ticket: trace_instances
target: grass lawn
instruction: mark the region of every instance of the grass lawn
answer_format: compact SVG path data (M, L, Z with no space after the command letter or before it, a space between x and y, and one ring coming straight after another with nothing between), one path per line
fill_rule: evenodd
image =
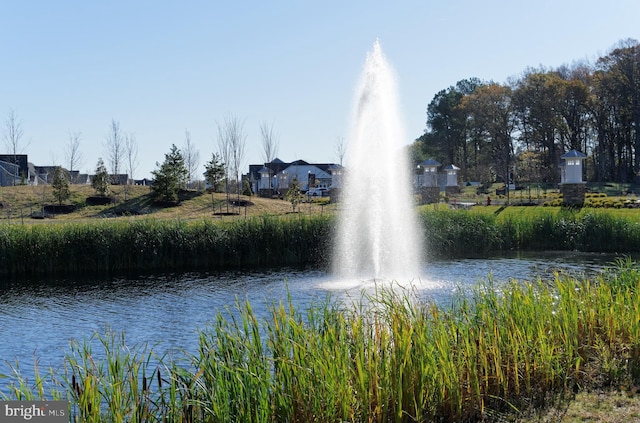
M45 219L31 219L31 215L42 210L43 205L51 205L56 203L50 186L30 186L0 187L0 222L9 223L85 222L97 219L140 218L177 219L188 220L208 218L229 219L235 217L244 217L272 215L286 215L292 212L291 203L285 200L261 198L256 196L239 196L240 203L247 206L236 206L238 195L230 195L231 204L229 204L224 193L211 194L203 191L187 191L183 193L180 204L173 207L163 207L154 204L150 197L150 188L142 186L112 186L112 196L115 203L98 206L90 206L86 204L86 199L96 194L90 186L71 185L71 198L63 204L75 204L78 208L73 212L66 214L58 214ZM328 205L328 198L315 198L310 203L306 202L299 205L295 212L305 214L318 214L335 210L335 205Z
M573 212L563 208L554 206L523 206L513 205L509 206L497 205L489 206L475 206L470 209L472 213L493 214L501 218L518 217L522 218L539 216L546 213L550 213L555 214L563 212L568 213L576 213L579 215L583 215L587 213L605 213L614 217L636 220L640 221L640 209L630 208L605 208L607 209L585 207L579 210Z
M211 194L203 191L185 191L180 205L173 207L163 207L154 204L150 197L150 188L142 186L111 186L114 203L102 206L88 206L85 200L96 193L89 185L71 185L71 198L64 203L76 205L77 209L72 213L56 215L46 219L31 219L30 216L41 211L43 205L52 205L56 203L50 186L30 186L0 187L0 222L11 223L76 222L85 222L97 219L137 218L180 219L185 220L209 218L228 219L235 217L246 217L272 215L286 215L292 213L291 203L285 200L256 197L239 196L240 203L247 206L234 206L237 195L230 195L231 204L227 203L227 199L224 193ZM559 207L538 205L534 206L519 206L517 201L518 197L512 197L512 205L504 205L504 198L493 198L492 205L486 206L486 196L477 194L467 186L456 200L460 202L471 202L477 204L469 209L473 213L494 214L502 218L536 216L546 213L557 213L566 211ZM305 202L300 204L296 212L309 215L335 212L337 205L329 203L329 198L313 198L311 203ZM606 213L613 216L640 220L640 208L594 208L586 207L575 213ZM449 205L441 203L436 206L432 205L419 206L419 210L447 210Z

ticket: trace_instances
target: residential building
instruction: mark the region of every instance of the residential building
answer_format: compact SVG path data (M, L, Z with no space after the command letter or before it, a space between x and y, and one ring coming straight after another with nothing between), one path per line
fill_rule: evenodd
M25 154L0 154L0 185L4 186L26 184L30 179L30 175L27 157Z
M249 173L245 176L249 181L253 192L261 196L268 197L279 194L284 194L293 180L297 180L303 191L305 191L312 187L325 188L330 188L332 183L331 167L336 165L330 163L312 164L302 160L286 163L277 158L268 163L249 165Z

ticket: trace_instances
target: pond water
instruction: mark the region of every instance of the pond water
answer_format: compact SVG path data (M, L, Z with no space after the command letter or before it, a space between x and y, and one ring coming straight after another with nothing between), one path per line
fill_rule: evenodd
M289 294L295 306L302 310L312 302L323 301L329 296L337 300L351 301L360 298L362 292L372 288L381 282L363 281L335 281L328 272L320 270L303 270L287 268L245 272L167 274L139 277L134 279L120 278L87 281L59 280L28 284L14 283L0 286L0 374L9 372L9 364L17 360L25 374L38 358L40 370L60 367L72 339L88 340L94 332L103 333L108 328L118 332L124 331L128 345L151 344L157 353L173 351L196 351L199 330L213 320L218 310L233 307L236 299L248 299L258 317L264 317L270 302L286 301ZM420 298L446 306L458 292L471 289L490 275L496 283L503 283L511 279L526 280L549 276L556 270L576 275L593 274L612 262L614 257L606 255L559 252L552 252L490 258L437 261L425 264L423 278L413 283L412 290ZM0 378L0 392L7 388L8 380Z

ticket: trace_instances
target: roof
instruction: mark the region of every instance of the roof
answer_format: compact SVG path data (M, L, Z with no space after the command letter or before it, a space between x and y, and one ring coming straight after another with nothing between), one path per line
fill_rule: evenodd
M559 157L563 159L570 158L585 158L587 157L585 154L574 149L571 150Z
M249 175L252 180L256 180L260 178L260 173L265 173L270 172L273 174L278 174L284 170L288 169L292 166L299 168L306 166L307 170L311 170L311 167L316 168L324 172L328 173L331 171L330 167L338 165L331 163L309 163L301 159L288 163L284 162L277 158L270 162L262 164L255 164L249 165ZM322 172L315 171L316 175Z
M309 163L303 160L300 159L290 163L290 165L296 165L298 166L309 165Z
M424 167L431 166L439 166L442 164L437 161L433 159L427 159L420 163L420 165Z

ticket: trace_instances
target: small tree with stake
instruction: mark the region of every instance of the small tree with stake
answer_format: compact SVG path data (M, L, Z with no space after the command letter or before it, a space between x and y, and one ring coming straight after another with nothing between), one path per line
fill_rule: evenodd
M102 197L106 197L109 193L110 189L110 176L101 157L99 159L96 167L95 174L91 182L92 187L96 192L96 193Z
M59 205L62 205L62 202L66 200L70 197L70 191L69 184L66 173L60 166L56 166L54 174L52 184L54 198L58 201Z
M212 153L212 157L210 161L205 164L205 170L204 175L205 179L209 186L211 191L214 192L218 191L223 180L225 175L225 166L223 162L222 164L221 157L216 153Z
M205 164L205 169L204 176L206 181L209 186L209 189L211 193L212 205L212 210L214 207L214 194L220 187L225 176L225 167L224 163L222 163L220 155L216 153L212 153L212 159Z
M174 145L172 145L170 152L165 155L165 159L162 164L156 163L159 169L153 171L154 181L152 188L152 196L155 201L161 202L176 203L179 199L178 195L180 188L184 186L188 176L188 172L181 151Z
M292 206L292 211L295 212L297 208L304 198L304 196L300 190L300 182L295 177L290 184L287 192L285 196L286 200L290 202Z

